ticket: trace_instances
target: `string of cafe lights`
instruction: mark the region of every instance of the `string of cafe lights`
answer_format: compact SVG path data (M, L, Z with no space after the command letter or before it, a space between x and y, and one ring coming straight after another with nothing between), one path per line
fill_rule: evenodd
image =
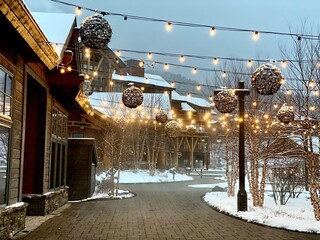
M189 27L194 28L204 28L209 29L210 36L215 36L217 31L242 32L248 32L252 34L252 39L256 41L258 40L261 34L266 34L286 36L294 37L298 40L306 39L311 40L320 40L320 38L318 35L308 34L304 34L284 32L270 31L254 29L238 28L213 25L193 23L163 19L153 18L141 16L124 14L122 13L117 13L95 9L74 4L58 0L50 0L53 2L61 4L72 7L74 7L77 15L81 14L82 10L85 10L100 14L104 16L112 16L121 17L125 20L131 19L132 20L152 22L165 23L167 31L171 31L174 26Z

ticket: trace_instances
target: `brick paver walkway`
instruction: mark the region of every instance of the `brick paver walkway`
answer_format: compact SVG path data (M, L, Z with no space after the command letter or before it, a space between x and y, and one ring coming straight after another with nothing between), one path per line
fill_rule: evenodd
M22 239L34 240L43 239L49 240L53 239L66 240L86 239L93 240L97 239L118 240L135 240L142 239L146 240L175 239L199 240L204 239L217 239L229 240L227 239L259 240L270 239L268 240L315 239L320 239L320 235L312 234L305 234L267 227L262 226L246 222L220 213L212 209L201 201L201 195L211 190L209 189L200 189L187 187L188 184L201 183L212 183L212 179L208 177L201 179L196 177L194 181L190 182L186 182L162 184L135 184L121 185L121 189L127 189L137 194L135 198L119 200L104 200L73 203L59 215L49 219Z

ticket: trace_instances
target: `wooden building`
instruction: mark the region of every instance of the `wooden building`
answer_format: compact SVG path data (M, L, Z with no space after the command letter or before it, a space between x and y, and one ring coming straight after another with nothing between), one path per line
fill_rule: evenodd
M0 19L3 35L0 39L0 157L1 180L0 197L1 202L0 209L0 238L5 240L24 228L26 213L30 215L44 215L51 212L64 204L68 201L67 170L68 126L70 119L87 114L75 100L79 90L79 85L84 81L83 76L79 75L78 33L75 16L71 14L39 14L32 15L22 1L8 0L0 0ZM53 39L59 35L58 41Z

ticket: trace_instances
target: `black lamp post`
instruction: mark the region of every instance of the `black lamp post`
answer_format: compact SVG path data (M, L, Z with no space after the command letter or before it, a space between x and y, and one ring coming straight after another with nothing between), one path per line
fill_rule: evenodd
M244 86L244 82L240 81L239 83L238 81L238 89L235 89L235 93L238 97L239 115L239 154L238 152L239 158L239 189L237 197L237 210L240 211L247 211L247 194L245 188L245 147L244 140L245 142L244 121L244 111L245 111L244 107L245 103L244 101L245 95L249 95L250 93L249 89L245 89ZM214 93L215 94L219 93L222 90L215 90Z

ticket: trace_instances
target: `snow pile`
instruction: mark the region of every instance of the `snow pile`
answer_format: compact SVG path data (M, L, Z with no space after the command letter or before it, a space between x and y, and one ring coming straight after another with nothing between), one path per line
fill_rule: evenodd
M167 182L184 181L188 181L193 180L193 178L185 174L175 173L174 175L168 170L162 171L156 170L155 174L154 176L150 176L149 171L145 170L129 170L127 171L121 171L120 174L120 183L152 183ZM96 177L97 180L100 181L106 176L104 172Z
M320 233L320 223L315 220L312 207L310 201L308 192L303 192L298 198L290 199L286 205L276 205L272 197L266 194L265 197L264 207L261 208L252 206L252 202L250 194L248 194L248 211L244 212L237 212L237 196L233 197L228 197L226 192L209 192L203 198L205 202L221 211L233 216L239 217L249 222L253 222L273 227L282 228L297 231L315 233ZM217 184L217 186L226 187L226 183L222 184Z

